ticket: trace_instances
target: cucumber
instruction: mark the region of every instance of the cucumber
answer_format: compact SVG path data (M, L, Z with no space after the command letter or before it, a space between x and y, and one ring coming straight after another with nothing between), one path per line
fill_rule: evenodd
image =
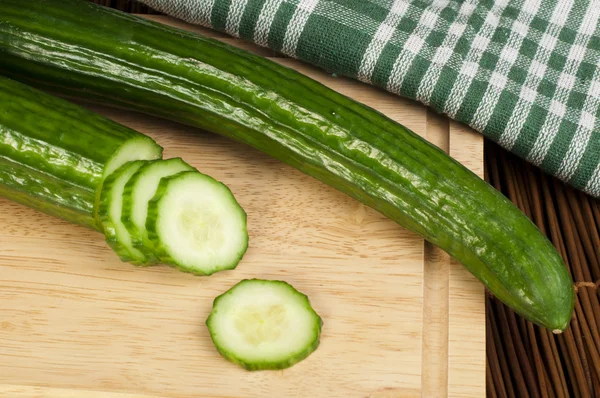
M195 169L180 158L173 158L166 160L160 159L151 162L138 169L125 185L123 196L123 206L121 220L131 236L132 245L144 254L149 262L156 261L154 253L155 246L153 242L149 240L145 225L148 211L148 203L156 193L159 184L162 178L168 176L176 174L183 171L190 171Z
M301 293L287 282L274 280L248 279L241 281L214 300L212 310L206 322L211 338L219 353L228 360L239 365L248 370L272 370L288 368L305 359L318 348L323 324L322 318L313 309L307 296Z
M532 222L503 195L451 157L413 132L371 108L352 100L293 70L267 59L219 41L107 8L76 0L0 0L0 69L3 73L58 93L152 114L219 134L255 148L355 198L446 251L461 263L499 299L525 318L558 333L566 329L573 313L574 291L571 277L557 250Z
M96 224L92 216L95 198L94 192L90 189L78 186L66 181L41 172L30 167L0 156L0 196L8 198L16 202L74 224L83 225L90 228L95 228Z
M235 269L248 247L247 216L228 187L211 177L196 171L184 171L172 176L162 178L155 195L149 202L146 224L149 239L155 243L155 252L161 262L175 266L183 271L199 275L210 275L219 271Z
M145 254L140 250L133 246L131 236L121 220L124 186L134 174L139 169L147 163L147 161L139 160L126 163L111 174L105 179L101 192L98 213L98 217L102 225L107 242L122 260L137 265L148 265L149 261Z
M1 192L3 196L69 222L95 229L100 229L95 217L95 211L102 180L121 165L133 159L154 159L162 156L162 148L148 137L79 106L0 75L0 155L2 162Z

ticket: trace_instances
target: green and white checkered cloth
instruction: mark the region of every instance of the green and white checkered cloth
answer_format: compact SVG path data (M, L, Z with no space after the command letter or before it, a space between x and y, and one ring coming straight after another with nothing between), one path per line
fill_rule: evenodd
M361 80L402 96L416 100L453 119L467 124L507 149L573 186L600 198L600 2L595 0L555 1L525 0L272 0L141 0L152 8L194 24L212 28L253 42L336 73Z

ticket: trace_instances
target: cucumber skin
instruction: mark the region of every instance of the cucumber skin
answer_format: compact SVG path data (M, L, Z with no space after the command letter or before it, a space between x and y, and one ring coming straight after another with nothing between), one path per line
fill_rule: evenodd
M155 196L149 201L148 212L146 222L146 227L148 234L148 239L154 243L153 251L158 262L174 267L184 272L199 276L209 276L218 272L235 269L245 254L248 248L249 242L247 229L243 230L246 235L246 241L244 246L235 260L229 266L220 268L212 272L203 272L179 263L170 256L167 250L162 243L156 227L160 217L159 206L160 200L167 191L169 182L188 173L195 173L200 174L225 188L229 193L233 201L237 202L229 187L213 178L198 171L193 171L184 171L168 177L163 177L160 182ZM246 225L247 215L244 209L238 203L239 211L244 215L244 225Z
M151 140L150 138L91 111L65 100L46 93L15 80L0 76L0 156L18 166L11 177L5 168L1 183L3 196L72 223L100 230L95 214L99 190L106 166L123 144L133 139Z
M132 220L133 204L132 194L133 188L139 178L144 172L145 166L142 166L130 179L124 187L123 198L123 210L121 220L129 232L132 240L132 244L146 256L146 262L156 264L160 262L160 260L157 256L157 247L153 240L144 237ZM171 158L173 159L158 159L152 162L149 162L146 166L158 161L163 162L173 161L175 159L185 163L181 158ZM190 171L195 169L191 166L190 166Z
M441 248L459 261L499 299L522 316L557 333L566 329L573 313L574 293L571 276L556 249L531 221L506 198L458 162L411 131L372 109L344 96L289 68L219 41L82 1L32 0L24 4L19 0L0 0L0 68L5 74L60 93L159 116L219 134L253 147L351 196Z
M81 186L96 190L103 179L104 168L116 152L126 141L136 138L151 140L150 138L100 115L70 102L46 93L11 79L0 76L0 108L2 112L0 119L2 134L0 138L0 155L12 158L46 173ZM54 149L55 157L45 156L41 149ZM38 150L19 151L20 148L32 148Z
M13 201L54 217L64 220L70 223L97 230L98 226L92 215L95 197L94 193L91 189L74 185L68 182L43 173L30 167L0 156L0 195Z
M311 306L308 296L300 292L287 282L279 280L263 280L254 278L252 279L243 279L227 291L216 297L213 301L213 310L205 322L216 349L224 358L250 371L267 370L280 370L288 368L304 360L318 348L320 344L320 337L324 323L322 319ZM215 334L211 324L215 308L217 308L220 299L226 295L233 294L236 288L246 283L256 283L254 282L271 283L276 283L285 285L296 294L303 296L306 302L306 308L311 312L318 321L314 332L315 334L314 340L303 351L293 354L287 361L273 362L266 362L250 363L243 360L234 354L220 347L216 341Z
M104 181L98 209L98 218L104 232L108 244L123 262L128 262L134 265L141 266L146 266L150 265L141 252L139 256L132 254L130 250L119 241L115 227L110 217L110 208L112 195L111 191L115 182L123 172L127 172L130 167L142 167L145 161L139 160L126 163L120 167L107 177Z

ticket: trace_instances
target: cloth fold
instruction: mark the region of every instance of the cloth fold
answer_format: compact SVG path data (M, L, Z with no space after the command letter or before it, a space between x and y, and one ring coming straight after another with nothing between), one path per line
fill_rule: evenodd
M480 1L444 0L139 0L156 10L191 23L207 27L239 37L338 74L351 77L425 104L437 112L468 125L513 153L588 194L600 198L600 5L598 1L485 0Z

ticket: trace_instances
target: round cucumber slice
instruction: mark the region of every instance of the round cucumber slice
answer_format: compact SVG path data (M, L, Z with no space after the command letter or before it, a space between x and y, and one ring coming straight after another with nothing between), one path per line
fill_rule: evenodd
M103 177L104 179L122 165L131 161L140 160L147 160L160 159L162 156L163 148L150 138L139 134L142 136L133 138L125 142L113 155L107 163L103 172Z
M148 162L144 160L138 160L123 164L105 179L100 196L100 201L98 211L98 217L107 242L122 260L138 265L147 265L147 257L140 251L133 247L129 233L121 221L123 190L126 183L137 170Z
M149 239L155 243L155 251L161 261L167 264L173 265L184 271L200 275L209 275L222 270L234 269L245 253L248 247L247 217L245 212L238 203L228 187L211 177L196 171L185 171L170 177L162 178L154 198L149 202L146 226Z
M150 262L157 262L154 243L149 239L145 224L147 219L148 209L148 203L156 193L160 182L163 177L170 176L183 171L190 171L195 169L180 158L172 158L170 159L159 159L151 162L138 169L125 185L123 196L123 208L121 220L129 232L132 240L132 245L146 256Z
M102 181L96 189L93 216L101 230L102 224L99 220L98 211L101 199L100 196L103 189L104 180L110 175L115 172L118 168L127 163L138 160L150 160L161 159L164 149L149 137L141 135L141 136L132 138L125 142L111 157L106 164L102 174Z
M206 322L211 337L219 353L228 360L250 370L264 370L285 369L305 359L319 347L323 321L311 306L308 297L286 282L274 280L247 279L240 282L214 300L212 311Z

